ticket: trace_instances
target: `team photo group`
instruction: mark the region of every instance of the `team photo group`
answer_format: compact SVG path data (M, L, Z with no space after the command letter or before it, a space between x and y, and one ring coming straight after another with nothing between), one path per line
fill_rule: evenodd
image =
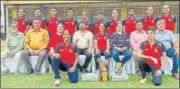
M50 17L46 18L47 19L42 18L43 9L37 7L34 11L34 17L27 19L27 13L25 9L19 8L17 12L18 12L18 18L14 19L11 24L9 32L6 36L5 45L5 50L1 52L1 77L11 72L10 71L6 62L8 58L12 58L17 61L15 68L15 75L19 75L22 73L20 69L24 64L27 71L24 73L28 75L27 76L33 73L38 75L42 74L41 70L44 62L47 61L45 64L46 68L49 64L48 70L52 70L53 76L49 76L54 78L54 85L58 86L62 84L60 84L62 76L61 75L64 71L70 83L78 83L80 75L84 73L92 73L92 70L87 69L90 65L93 59L95 62L95 73L99 75L102 81L108 81L108 77L112 74L109 67L110 61L114 61L115 65L114 74L111 76L115 75L119 76L125 72L124 67L128 61L133 60L135 64L135 71L139 76L139 84L145 84L147 80L148 72L152 78L152 82L155 86L159 86L162 84L164 72L168 60L172 60L172 71L171 69L172 78L179 80L179 41L175 34L176 30L176 18L170 14L171 6L167 5L162 5L162 15L158 17L154 17L153 12L154 11L153 6L147 6L145 16L140 19L137 19L135 14L136 10L132 7L128 9L128 16L124 19L120 19L119 10L115 8L109 14L112 15L112 19L108 22L104 20L104 13L100 11L96 11L96 19L90 25L89 13L84 11L81 14L81 21L77 21L74 17L74 9L69 7L66 11L66 18L59 18L57 14L58 11L56 7L52 7L49 9ZM31 55L32 56L37 56L37 62L34 69L29 59ZM84 55L85 59L83 65L80 65L79 61L80 55Z

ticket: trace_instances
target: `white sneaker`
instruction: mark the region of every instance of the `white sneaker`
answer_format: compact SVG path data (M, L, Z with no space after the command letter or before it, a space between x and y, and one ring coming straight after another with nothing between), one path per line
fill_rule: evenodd
M54 84L55 86L59 86L60 84L60 80L58 79L56 79Z
M146 78L140 80L140 84L145 84L146 80Z

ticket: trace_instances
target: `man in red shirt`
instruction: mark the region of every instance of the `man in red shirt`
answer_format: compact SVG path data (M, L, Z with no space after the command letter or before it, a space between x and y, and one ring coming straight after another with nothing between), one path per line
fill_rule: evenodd
M102 22L103 24L103 19L104 17L102 12L101 11L97 11L96 15L97 13L97 19L94 23L92 27L92 31L94 35L98 33L99 33L99 26Z
M115 10L112 10L112 20L107 24L108 26L108 33L110 34L114 34L112 33L116 32L117 21L118 22L119 21L118 18L118 14L119 16L117 9L113 9Z
M19 18L17 19L16 20L16 21L18 25L18 31L22 33L26 33L29 27L28 24L29 24L27 19L25 18L26 12L25 14L25 10L21 9L19 9L18 14Z
M52 60L52 67L55 77L55 83L53 84L58 85L60 84L60 78L59 73L60 73L59 69L61 70L65 70L63 69L64 67L67 72L68 78L69 76L69 81L72 83L77 83L78 81L78 71L76 67L76 66L78 62L78 53L76 52L76 48L75 44L70 43L71 41L71 36L68 30L65 30L63 34L64 41L58 44L55 49L55 53L52 55L54 56Z
M57 16L57 11L56 7L52 7L50 13L51 13L51 17L47 20L47 29L51 37L53 34L56 34L56 30L57 26L60 21L60 20Z
M73 17L73 15L74 13L72 8L68 8L67 13L67 17L64 21L63 19L64 29L69 31L71 35L72 37L74 33L77 29L77 22Z
M49 42L47 49L48 47L48 59L51 65L51 63L50 58L51 60L52 56L53 52L54 53L55 48L58 43L63 42L63 35L64 27L62 23L59 23L57 26L57 28L56 33L51 36Z
M129 15L123 22L123 23L125 27L125 33L129 34L130 36L130 33L136 30L136 21L134 8L130 8L129 11Z
M155 20L155 18L153 16L153 7L151 6L149 6L146 11L147 15L143 18L143 30L146 30L151 27L156 27Z
M140 48L140 52L139 50L140 54L139 55L140 59L138 59L138 62L142 76L142 78L140 82L142 84L144 84L146 80L146 72L152 72L152 82L153 82L155 86L160 86L162 82L162 70L165 64L167 59L165 46L162 43L155 40L155 28L153 29L149 29L147 30L148 40L141 43ZM162 62L161 59L161 55L162 57Z
M41 17L42 11L42 9L40 8L36 8L34 12L35 16L35 17L31 19L30 26L31 24L30 28L33 28L34 27L32 23L35 18L39 18L40 20L40 26L41 28L46 29L45 24L46 24L46 20Z
M108 60L110 56L110 53L109 48L110 50L109 43L109 37L107 33L105 31L105 24L103 23L101 23L99 27L100 32L99 33L95 35L95 55L96 67L97 71L99 68L99 64L100 60L98 59L102 56L100 55L104 55L107 60Z
M175 26L176 20L174 16L170 15L170 10L169 5L163 5L163 13L164 15L159 18L165 20L166 24L166 29L171 31L174 32L175 32Z
M88 13L86 12L82 12L82 23L83 21L86 25L86 30L91 31L91 28L89 24L88 17Z

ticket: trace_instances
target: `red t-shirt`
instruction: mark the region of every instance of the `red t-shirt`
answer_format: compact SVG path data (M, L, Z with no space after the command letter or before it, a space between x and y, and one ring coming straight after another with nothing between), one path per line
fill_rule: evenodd
M112 19L109 23L108 25L109 27L108 33L110 34L114 34L112 33L116 32L117 22L115 19Z
M47 24L47 29L50 34L51 35L56 33L57 26L59 22L59 21L58 17L52 17L48 19Z
M145 60L147 64L152 66L157 69L160 69L161 67L161 56L164 51L165 53L165 48L163 44L159 42L155 41L157 42L151 47L151 45L147 42L149 41L146 41L142 43L140 47L141 50L143 50L143 54L147 56L151 56L157 59L158 61L158 62L156 65L153 60L149 59L145 59Z
M28 23L27 19L23 18L23 19L20 18L15 21L18 23L18 31L24 33L27 29Z
M76 22L73 18L68 18L63 21L64 25L64 29L67 30L69 30L71 35L71 36L75 33L77 24L77 20Z
M86 30L90 31L91 33L91 28L89 24L88 25L88 21L83 21L86 25Z
M97 45L99 50L106 50L107 48L107 39L109 39L108 35L106 34L101 35L103 34L98 34L95 36L95 40L97 40Z
M135 17L131 16L128 16L123 22L125 26L125 31L128 35L129 34L134 31L136 30L136 21Z
M45 29L45 22L46 24L45 20L46 19L44 19L40 17L39 16L40 20L40 28ZM32 19L31 22L32 27L34 27L33 24L32 24L34 19L38 17L36 17Z
M156 25L154 17L150 16L145 16L143 19L143 28L145 31L150 27L156 27Z
M59 53L59 54L61 57L60 61L61 59L64 63L73 65L76 59L76 46L74 44L66 45L65 45L63 41L62 43L60 43L56 46L55 53Z
M173 16L169 15L164 15L159 19L161 19L165 20L166 24L166 29L172 31L172 33L175 29L175 18Z
M52 46L55 50L56 45L61 42L63 41L63 36L62 35L58 35L57 33L55 34L54 34L51 36L49 41L48 48L49 50Z
M99 25L104 22L100 21L97 21L94 23L93 30L94 35L99 33Z

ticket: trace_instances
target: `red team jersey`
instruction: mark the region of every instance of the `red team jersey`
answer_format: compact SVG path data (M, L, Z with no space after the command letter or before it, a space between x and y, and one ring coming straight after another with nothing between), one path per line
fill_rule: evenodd
M64 25L64 29L66 30L70 30L69 31L71 35L71 36L75 33L77 24L77 20L76 22L73 18L68 18L63 21Z
M18 25L18 31L24 33L25 33L25 32L28 28L27 29L28 23L27 19L23 18L23 19L20 18L16 20L16 21Z
M47 24L47 29L50 35L50 36L54 34L56 34L57 25L59 24L59 18L57 17L52 17L48 19Z
M92 31L93 29L93 33L94 35L99 33L99 25L104 22L100 21L96 21L94 24Z
M63 41L63 36L62 35L58 35L57 33L55 34L53 34L50 38L48 46L48 49L52 48L51 47L55 48L57 44Z
M97 45L99 50L106 50L107 48L107 40L109 39L107 34L100 35L102 34L97 34L95 37L95 38L97 41Z
M169 15L165 15L161 16L160 20L161 19L165 20L166 24L166 29L171 31L174 32L175 30L175 18L173 16Z
M156 27L156 25L155 20L153 16L145 16L143 19L143 28L145 31L150 27Z
M133 16L128 16L123 22L123 23L125 26L125 31L128 35L129 34L134 31L136 30L136 18Z
M114 34L112 33L116 32L117 21L119 20L116 21L115 19L112 19L108 24L108 29L109 27L108 32L110 34Z

